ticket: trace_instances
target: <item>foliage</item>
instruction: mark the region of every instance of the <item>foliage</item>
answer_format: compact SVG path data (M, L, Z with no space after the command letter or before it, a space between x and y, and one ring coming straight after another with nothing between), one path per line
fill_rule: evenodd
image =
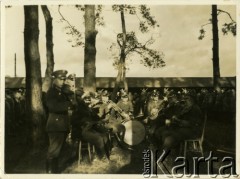
M95 17L96 25L99 26L105 26L104 19L102 15L103 6L102 5L98 5L96 6Z
M66 34L70 36L70 38L68 40L69 43L72 43L72 47L84 46L84 40L83 36L84 32L79 31L76 27L71 24L63 15L60 10L61 5L59 5L59 9L58 10L61 17L60 22L66 22L67 25L63 28L66 30ZM97 26L103 26L105 25L103 16L102 15L103 6L101 5L96 5L95 16L95 21ZM86 11L85 10L85 6L83 5L75 5L76 9L82 12Z
M227 23L223 24L222 31L225 36L226 34L227 36L228 32L230 32L234 35L232 36L236 36L236 22L229 22L231 23Z
M205 37L206 30L205 32L204 28L201 28L200 31L200 37L199 35L198 39L201 40Z
M65 22L67 24L64 28L66 32L66 34L70 36L70 39L69 37L68 42L72 43L72 47L84 46L83 37L82 32L81 32L66 19L65 18L63 14L61 12L61 5L59 5L58 10L59 13L61 17L60 22Z
M153 16L151 16L150 12L150 8L149 8L145 5L140 5L139 10L140 8L140 12L142 16L145 21L141 21L140 24L139 29L140 27L141 32L148 32L149 30L149 26L153 27L157 26L158 28L159 26Z
M139 26L139 28L143 34L144 33L149 32L149 28L151 27L155 28L155 26L159 27L159 26L153 16L151 16L150 12L150 8L149 8L145 5L139 5L138 8L136 6L126 5L113 5L112 8L113 11L116 12L124 11L124 12L129 14L132 15L137 15L137 11L138 9L142 17L142 20L137 16L138 17L140 21Z
M217 12L218 10L218 15L222 13L224 13L228 15L231 21L230 23L225 23L222 25L222 29L223 35L228 35L229 32L232 33L233 36L236 36L236 22L234 21L229 13L225 11L218 9ZM200 34L198 38L200 40L201 40L205 37L206 31L204 30L204 26L209 25L207 24L212 24L212 19L209 19L210 22L206 24L202 25L202 26L199 32L200 32Z
M135 32L131 32L126 34L126 42L125 57L129 57L128 58L130 61L130 57L134 54L136 54L140 57L140 63L147 67L151 69L153 69L166 66L165 65L165 62L163 61L164 55L163 53L156 50L150 49L149 46L153 44L155 42L153 38L151 38L144 44L139 42L135 34ZM113 64L116 68L116 65L119 65L119 53L117 53L116 54L116 50L119 52L120 52L119 46L121 48L123 41L123 34L121 33L117 35L117 37L118 47L114 42L110 47L110 51L111 51L114 58L114 62Z
M140 58L140 63L147 67L151 69L153 69L166 66L164 60L163 62L164 55L163 53L156 50L150 49L150 46L155 42L153 38L151 37L147 42L143 43L139 42L136 36L135 32L131 31L126 33L126 39L125 54L124 54L126 59L131 60L131 56L133 56L133 54L137 54ZM151 16L150 12L150 8L149 8L145 5L134 6L128 5L113 5L111 9L115 12L120 12L122 11L131 15L136 15L140 22L139 23L139 28L142 33L146 33L150 31L148 30L151 28L159 27L159 26L153 16ZM118 47L115 42L110 46L109 50L110 50L114 59L114 61L113 66L117 67L120 63L120 54L121 50L120 50L123 46L123 40L124 35L123 33L119 33L118 35L117 33L117 41ZM139 17L137 14L141 14L141 20Z

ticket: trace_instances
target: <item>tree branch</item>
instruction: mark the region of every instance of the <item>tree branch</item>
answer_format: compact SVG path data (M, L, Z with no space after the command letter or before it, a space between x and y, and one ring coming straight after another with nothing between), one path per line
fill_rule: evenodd
M60 11L60 9L61 5L58 6L58 11L63 21L64 19L65 23L66 21L68 25L73 29L75 29L74 26L72 26L68 20L66 20Z
M235 22L232 18L230 14L230 13L227 12L219 9L217 11L220 13L218 14L223 13L227 14L232 21L233 22Z
M201 25L201 28L203 28L203 27L208 25L213 23L210 23L212 22Z
M136 49L144 49L148 44L149 43L153 40L152 36L148 41L147 40L143 46L142 44L137 42L137 43L134 47L129 49L129 50L126 51L126 55L127 54L135 50ZM138 45L139 45L139 46L138 47Z

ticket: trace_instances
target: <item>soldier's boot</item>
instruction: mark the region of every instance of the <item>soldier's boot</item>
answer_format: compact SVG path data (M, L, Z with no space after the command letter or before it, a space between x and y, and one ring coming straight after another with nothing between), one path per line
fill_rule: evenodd
M46 173L50 174L54 173L54 168L53 159L47 159L46 164Z

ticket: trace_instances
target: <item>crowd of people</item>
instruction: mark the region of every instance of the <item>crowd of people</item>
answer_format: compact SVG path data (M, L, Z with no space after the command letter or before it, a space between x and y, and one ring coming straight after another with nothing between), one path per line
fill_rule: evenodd
M46 173L59 173L58 165L58 161L61 151L66 140L70 133L71 139L74 143L80 140L86 141L95 146L97 156L96 160L108 161L110 158L110 152L113 144L111 140L115 140L117 146L132 150L131 146L124 143L124 138L126 130L124 125L125 121L138 120L146 127L146 138L149 143L162 150L173 150L184 140L190 137L200 135L203 122L203 114L206 113L214 119L226 115L226 120L235 121L236 105L236 92L234 88L226 88L216 91L211 88L187 88L176 88L142 89L140 92L120 90L114 101L110 100L111 92L106 89L99 90L95 92L89 92L78 89L71 90L65 82L67 78L67 70L59 70L52 73L53 82L44 99L44 104L48 112L48 118L46 126L46 130L49 140L49 145L47 154L46 169ZM24 122L25 110L24 89L17 89L10 93L7 91L5 97L5 109L6 135L13 135L19 125Z

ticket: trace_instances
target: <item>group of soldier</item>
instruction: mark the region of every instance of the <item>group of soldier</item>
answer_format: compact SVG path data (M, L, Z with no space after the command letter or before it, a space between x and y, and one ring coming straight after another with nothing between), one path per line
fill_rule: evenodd
M130 120L133 112L133 106L128 97L128 93L121 92L121 99L117 104L109 100L109 95L108 91L100 91L95 93L85 92L78 90L71 91L65 82L67 77L67 71L63 70L60 70L53 72L53 84L47 93L45 101L48 112L48 119L46 129L48 134L49 140L46 168L47 173L59 173L58 164L58 159L69 132L71 133L71 138L74 142L78 142L81 140L89 143L95 146L98 160L109 160L111 143L109 135L113 135L117 141L121 141L124 138L125 128L122 124L122 120Z
M113 137L117 141L117 145L133 151L132 147L123 143L126 129L123 123L130 120L139 120L146 128L146 138L149 143L159 149L167 151L172 150L173 155L182 141L191 137L200 136L203 122L203 112L208 112L215 105L221 105L229 108L229 105L224 105L224 101L229 104L229 100L232 104L231 109L234 111L235 100L234 89L221 90L220 92L211 91L210 93L207 89L198 90L200 91L183 89L181 91L165 89L160 92L156 90L149 92L146 90L141 91L141 94L135 94L128 93L122 90L118 94L115 102L110 100L110 93L106 90L102 90L95 92L87 92L80 89L71 90L66 83L67 75L67 70L59 70L52 73L53 80L52 85L46 94L44 102L48 112L48 118L46 126L46 130L48 135L49 141L46 164L46 173L59 173L58 162L59 157L67 138L70 132L71 139L75 142L84 141L95 146L97 155L96 160L108 161L110 158L110 152L112 145L111 141Z

